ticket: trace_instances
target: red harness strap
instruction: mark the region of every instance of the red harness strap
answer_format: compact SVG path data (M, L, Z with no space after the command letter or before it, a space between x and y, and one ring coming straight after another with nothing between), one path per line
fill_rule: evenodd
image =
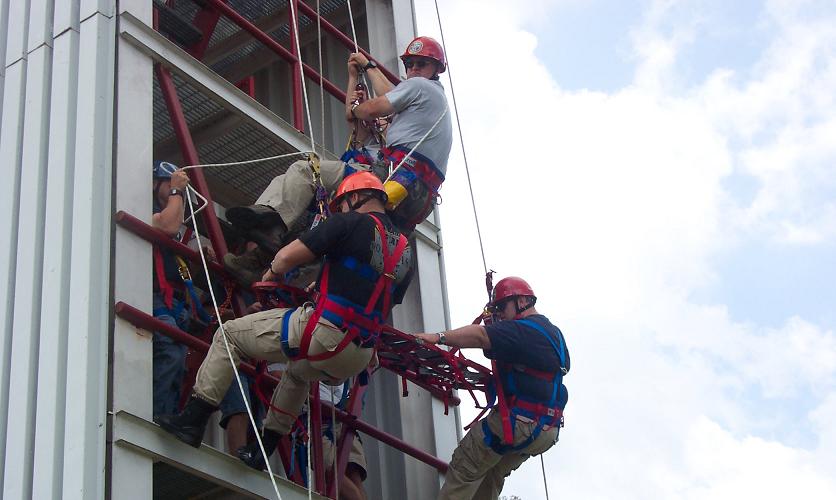
M326 262L323 268L320 284L320 296L313 314L309 319L303 332L298 355L292 359L307 359L313 361L321 361L337 355L351 342L360 335L360 330L364 329L375 335L379 335L383 322L388 316L391 299L391 286L395 278L394 271L409 241L401 234L394 250L390 255L385 229L381 221L372 214L367 214L374 220L376 228L381 238L381 246L383 257L383 271L377 280L376 285L362 314L358 314L353 308L336 303L328 297L328 288L330 272L330 262ZM327 310L342 318L346 331L342 339L333 351L329 351L314 355L309 355L308 351L313 337L313 333L322 314ZM370 315L382 294L383 299L382 320L371 319Z
M438 191L444 180L440 173L430 160L414 152L411 156L404 161L402 168L407 168L413 172L430 187L434 196ZM409 152L399 147L387 148L382 149L383 154L397 166Z
M163 298L165 304L170 310L173 306L173 299L174 289L165 277L165 269L162 254L158 246L154 245L153 248L153 257L156 277L157 279L159 290Z

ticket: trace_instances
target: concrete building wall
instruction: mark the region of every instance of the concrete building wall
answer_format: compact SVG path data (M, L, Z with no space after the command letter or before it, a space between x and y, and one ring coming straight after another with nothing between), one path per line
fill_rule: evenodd
M0 159L3 181L0 188L0 377L0 481L3 498L97 498L104 494L107 359L110 301L110 241L113 109L115 49L115 1L4 0L0 6L0 51L3 55Z
M151 422L151 334L113 316L112 305L119 300L151 313L151 245L113 224L112 213L122 209L149 223L151 215L150 166L153 159L153 63L162 62L227 108L303 151L310 143L274 113L287 114L286 95L267 108L253 102L151 29L152 0L120 0L97 0L0 0L0 173L0 444L0 486L3 498L152 498L155 461L162 459L244 494L274 496L265 475L241 470L234 458L206 447L196 451L168 437ZM444 415L439 402L415 387L402 399L399 378L382 370L376 375L363 419L447 460L458 429L455 417ZM447 326L440 230L435 215L419 227L416 240L419 274L404 304L395 311L394 324L401 329L434 331ZM368 438L364 440L371 470L367 484L372 498L434 498L440 476L431 468ZM367 0L368 46L391 70L402 73L396 57L415 32L410 0ZM318 87L308 82L315 138L338 152L346 140L342 106L326 97L326 133L322 136ZM343 75L345 62L334 42L326 42L328 74ZM288 81L279 69L270 69L258 80L270 84ZM282 484L282 498L307 498L306 491ZM220 448L222 435L216 430L209 443ZM315 54L315 45L307 44L305 54Z

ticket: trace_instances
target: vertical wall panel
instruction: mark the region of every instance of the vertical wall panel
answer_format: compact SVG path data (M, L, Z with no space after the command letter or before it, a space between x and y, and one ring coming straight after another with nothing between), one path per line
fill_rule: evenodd
M80 51L77 111L71 255L70 298L67 361L67 406L65 416L64 460L63 477L65 498L98 498L104 495L104 470L108 325L110 308L109 277L111 218L113 89L114 67L115 19L96 14L80 23Z
M107 17L114 17L116 6L116 0L81 0L80 9L80 19L83 21L94 15L101 15Z
M6 32L7 40L5 59L5 66L7 67L20 59L24 57L27 39L29 4L29 0L10 0L9 7L9 19Z
M4 499L31 499L36 381L38 360L37 355L41 318L41 272L43 249L43 214L46 180L45 175L49 120L49 92L51 72L51 48L43 45L28 56L27 83L21 166L20 196L14 314L12 331L11 374L14 383L10 383L5 452L7 456L4 474Z
M4 61L0 66L0 97L3 93L3 81L5 77L6 69L5 58L8 34L7 25L8 25L9 5L10 0L0 0L0 61ZM2 115L2 98L0 98L0 115Z
M52 46L52 35L54 0L30 0L31 4L30 7L27 52L31 52L40 46L46 44Z
M42 291L42 302L51 312L43 315L39 353L34 459L33 498L61 498L64 433L64 409L66 402L66 358L69 303L70 250L72 215L77 84L78 78L78 32L68 29L54 39L49 142L45 215L43 281L47 284Z
M53 25L53 35L56 39L65 31L72 29L78 31L80 4L80 0L58 0L55 6Z
M0 327L2 327L2 339L0 339L0 444L5 448L9 390L14 302L15 293L14 289L17 258L18 206L19 198L24 106L25 97L26 61L22 59L8 68L3 98L2 127L0 131L0 173L9 180L0 184L0 280ZM4 481L3 471L6 458L5 452L0 455L0 489Z

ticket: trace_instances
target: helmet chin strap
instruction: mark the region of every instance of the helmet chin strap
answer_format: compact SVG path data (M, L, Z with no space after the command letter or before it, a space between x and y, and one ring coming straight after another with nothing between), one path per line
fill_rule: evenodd
M529 303L525 306L521 308L520 308L515 298L514 303L514 304L516 312L517 313L513 319L520 319L521 314L525 311L531 308L535 305L536 300L534 299L529 298Z
M349 199L347 200L350 210L354 211L356 210L365 204L369 201L375 196L373 195L366 195L365 197L360 199L356 204L352 204L352 203L349 195Z

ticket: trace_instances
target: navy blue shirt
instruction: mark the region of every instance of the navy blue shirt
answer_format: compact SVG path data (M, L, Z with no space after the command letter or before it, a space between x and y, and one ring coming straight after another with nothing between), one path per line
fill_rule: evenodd
M163 262L163 267L166 281L173 287L178 288L182 288L183 282L179 271L179 267L173 251L160 245L159 248ZM153 199L153 214L161 213L163 209L158 203L156 197ZM158 278L154 280L153 289L155 292L159 291L159 283ZM154 274L156 277L156 263L154 263ZM172 239L179 241L179 234Z
M560 358L547 338L537 330L517 321L509 320L485 326L492 348L484 351L486 357L498 361L498 368L503 387L507 384L509 371L514 371L514 380L517 394L536 400L548 401L551 396L552 386L550 382L527 375L519 371L520 367L546 372L555 372L561 369ZM564 346L565 364L564 369L568 372L570 365L569 351L559 327L554 326L544 315L536 314L525 318L543 327L552 337L559 348L561 340ZM502 387L507 394L510 388Z

